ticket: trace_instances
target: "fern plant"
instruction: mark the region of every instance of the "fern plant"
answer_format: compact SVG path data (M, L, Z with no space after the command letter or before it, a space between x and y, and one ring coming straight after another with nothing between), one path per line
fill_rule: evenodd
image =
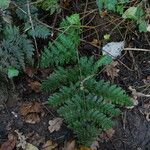
M3 31L3 38L1 42L0 43L0 70L3 72L7 72L7 71L9 67L13 67L17 69L21 70L25 68L25 64L33 64L33 60L32 58L34 50L34 47L31 40L29 40L25 34L20 34L19 30L20 29L14 26L8 25L8 27L7 25Z
M27 2L23 0L16 0L15 3L20 6L15 10L17 11L15 11L19 19L20 19L24 21L24 32L25 32L30 36L34 38L40 38L45 39L49 36L51 32L50 29L45 26L38 21L38 15L39 17L38 8L34 5L29 5L29 8L28 7ZM31 22L29 18L29 15L31 16L33 26L32 24L31 26ZM29 10L30 8L30 14L29 14ZM31 2L30 0L29 2Z
M52 66L57 65L55 66L66 64L64 63L68 63L71 61L75 62L77 59L76 51L78 46L80 42L80 35L79 37L80 29L80 22L79 15L77 14L75 14L70 17L68 17L62 21L60 25L60 29L64 31L60 33L58 33L57 39L53 42L49 42L49 44L47 48L46 46L42 54L41 61L41 67L47 67L51 65Z
M50 34L50 30L42 24L40 22L38 19L38 15L39 16L37 7L30 3L33 1L28 0L29 4L28 5L27 1L21 0L9 1L11 0L3 0L5 1L0 1L0 49L0 72L2 72L8 75L9 78L10 73L15 72L15 77L18 73L18 71L21 71L25 69L25 66L29 65L33 65L33 57L35 49L35 47L38 48L32 43L33 39L38 38L43 38L43 39L47 38ZM15 25L12 18L14 17L15 14L15 17L23 22L21 27ZM9 7L10 3L16 7ZM13 11L15 13L10 13ZM32 20L32 25L31 23Z
M102 80L96 81L94 74L98 72L99 67L103 64L107 64L107 61L109 56L105 56L104 58L106 62L96 61L95 63L93 58L81 57L79 63L72 68L58 68L47 80L43 81L43 88L52 92L55 92L48 99L50 105L56 107L59 114L64 117L64 118L68 124L68 127L73 130L77 138L79 143L89 146L97 137L101 132L106 130L112 127L114 123L113 119L121 112L118 106L128 106L133 104L130 99L125 93L125 91L115 85L112 85L108 82Z
M60 12L61 10L59 2L59 0L45 0L41 1L38 5L39 6L43 9L50 12L50 14L53 14L55 12Z
M74 133L77 138L79 143L87 146L91 145L100 133L112 127L115 123L114 118L121 113L120 107L133 105L130 99L123 89L115 85L113 85L109 82L106 82L102 80L98 81L96 79L97 74L102 66L109 64L113 59L109 56L104 56L97 61L92 57L81 57L77 56L77 52L76 46L72 47L71 51L74 51L70 57L69 61L73 61L78 58L71 66L64 67L60 62L61 59L64 59L63 64L68 62L68 59L65 59L67 49L64 54L58 46L63 44L63 48L64 47L68 48L68 43L63 43L59 38L61 35L57 39L57 45L54 40L54 46L51 42L51 49L45 53L42 57L42 62L44 57L46 57L43 64L41 64L46 66L44 67L53 66L54 63L57 64L57 69L52 73L48 79L44 80L42 84L43 90L47 91L51 91L52 95L48 99L49 104L57 108L57 112L64 118L69 128L73 130ZM64 21L60 24L68 24L68 19L71 23L73 22L79 24L78 20L74 18L75 16L78 18L78 15L72 15L74 16L69 17ZM77 42L79 35L77 36L77 32L72 32L76 29L72 28L69 28L71 35L71 40L76 40L73 38L77 37ZM65 34L64 39L70 35ZM53 54L57 50L56 56ZM51 54L54 60L48 60L52 59ZM72 35L75 34L75 36ZM45 62L48 61L48 63Z

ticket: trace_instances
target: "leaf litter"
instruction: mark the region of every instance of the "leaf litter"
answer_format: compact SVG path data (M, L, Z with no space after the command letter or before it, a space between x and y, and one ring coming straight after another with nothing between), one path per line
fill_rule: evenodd
M48 128L50 132L51 133L55 131L57 131L61 128L63 121L63 119L61 118L57 118L59 117L55 118L54 119L49 121L49 127Z
M20 113L26 123L34 124L40 122L42 116L43 118L44 114L44 111L41 103L37 102L30 102L26 103L23 103L21 107L20 108Z

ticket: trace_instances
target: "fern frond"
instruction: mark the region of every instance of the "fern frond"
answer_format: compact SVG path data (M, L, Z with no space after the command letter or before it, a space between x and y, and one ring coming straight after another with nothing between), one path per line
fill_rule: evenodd
M1 65L6 72L7 68L11 66L16 68L19 69L23 69L25 68L25 64L32 64L33 60L32 58L34 50L32 42L29 39L28 40L26 35L22 34L19 33L19 28L10 26L7 26L4 31L4 34L3 41L1 41L0 46L1 47L0 52L0 59Z
M59 3L59 0L43 0L42 2L37 5L43 8L41 9L47 10L45 11L50 11L50 14L53 14L55 12L60 12L61 10Z
M68 85L70 83L76 83L74 82L78 81L79 69L77 68L63 69L65 68L60 67L51 75L50 76L47 80L43 81L42 86L44 90L49 91L54 91L60 87L64 85Z
M49 42L49 45L46 49L45 47L43 54L42 52L41 63L41 67L47 67L57 65L55 66L66 64L64 63L74 62L77 60L77 56L76 53L80 40L79 32L80 28L79 26L80 22L79 17L78 15L73 15L69 18L76 18L75 21L69 22L68 19L64 20L62 24L60 25L63 29L64 31L63 33L59 33L57 39L52 43L53 42ZM74 25L79 25L76 27L71 27ZM69 19L71 20L73 20L74 19ZM67 27L66 25L67 23ZM76 21L78 22L75 22Z
M132 105L132 103L130 99L126 93L122 88L118 87L115 85L111 85L110 82L106 82L103 80L97 81L89 80L87 81L86 81L84 86L86 90L87 89L90 92L99 96L103 96L107 103L108 102L113 102L111 103L123 106L128 106Z

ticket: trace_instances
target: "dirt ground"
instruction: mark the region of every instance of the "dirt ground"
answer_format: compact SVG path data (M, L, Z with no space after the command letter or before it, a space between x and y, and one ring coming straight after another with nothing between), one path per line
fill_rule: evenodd
M33 90L29 85L29 80L37 81L40 82L43 77L39 72L32 79L26 75L22 75L18 78L14 80L15 87L14 92L9 83L4 83L5 89L7 90L0 91L3 106L0 110L0 145L8 139L8 135L12 134L15 130L19 130L21 132L27 137L27 141L31 143L40 148L45 141L51 139L60 145L60 149L64 142L70 139L74 138L72 131L68 129L66 124L64 122L59 131L56 131L52 133L48 130L48 122L54 118L58 116L55 109L46 104L49 94L50 93L43 93L42 91L38 91ZM117 118L116 125L113 129L116 131L113 136L109 139L101 139L99 142L99 146L98 150L150 150L150 115L148 116L150 113L150 97L143 96L139 96L137 99L139 104L132 109L124 109L122 115ZM84 19L86 26L97 26L93 29L86 27L83 31L81 45L79 49L80 54L85 55L91 55L98 56L101 52L101 46L109 41L102 40L105 33L111 33L110 41L126 41L126 47L134 47L142 49L150 49L150 35L146 34L140 34L135 32L128 28L128 24L123 24L119 29L116 25L120 18L114 19L112 18L116 16L110 16L101 18L94 12L86 16ZM119 63L117 67L119 70L118 76L113 80L109 77L103 72L99 77L110 80L125 89L130 96L133 97L131 90L128 90L130 86L138 92L148 95L150 94L150 53L143 51L123 51L121 57L117 59L118 63ZM20 107L27 102L39 102L42 106L42 112L44 115L40 114L40 121L34 124L26 123L21 114L20 113ZM100 39L99 49L88 43L93 41L93 39ZM77 10L80 8L76 8Z

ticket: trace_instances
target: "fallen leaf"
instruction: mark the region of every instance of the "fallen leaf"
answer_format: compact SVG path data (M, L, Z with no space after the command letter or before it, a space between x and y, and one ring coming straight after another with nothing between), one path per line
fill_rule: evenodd
M58 145L52 141L50 140L49 140L42 146L42 150L54 150Z
M100 46L101 45L101 41L97 39L92 39L94 40L90 43L93 45Z
M111 128L107 130L100 135L101 138L107 141L112 138L113 134L114 136L115 130L112 128Z
M16 140L14 139L10 139L8 140L2 144L0 150L13 150L16 144Z
M90 148L92 149L90 150L98 150L99 148L99 140L95 140L92 144Z
M37 69L29 67L26 67L24 71L28 76L32 78L33 76L37 71Z
M145 79L143 79L144 84L146 85L150 85L150 76L149 76Z
M101 15L102 18L106 17L108 14L107 10L103 11L102 11L100 15Z
M114 79L114 78L118 76L118 72L121 71L116 67L118 64L118 62L117 61L113 61L112 63L106 66L104 72L106 72L108 76L110 76L113 81Z
M26 139L26 138L22 133L17 130L15 130L15 133L17 133L19 141L17 144L17 147L22 147L20 148L25 149L27 144Z
M31 144L35 146L38 147L45 142L45 137L41 136L37 133L35 133L34 131L29 133L25 136L28 138L28 142L31 143L33 143Z
M38 114L34 113L30 114L28 114L28 115L24 117L25 122L27 123L34 124L40 122L40 116Z
M60 128L63 122L63 119L61 118L54 118L54 119L49 121L49 127L48 128L51 133L55 131L58 131Z
M140 107L142 108L139 108L140 112L147 117L146 118L146 119L149 123L150 119L150 102L147 103Z
M65 142L64 148L61 150L77 150L76 145L76 144L75 140L73 140Z
M41 90L41 83L38 81L30 81L29 79L29 84L28 85L31 89L32 90L36 92L37 93L39 93Z
M40 118L44 115L43 107L42 107L41 103L37 102L30 102L28 103L23 103L23 104L20 108L20 113L25 121L25 122L33 124L40 122Z
M29 143L26 144L26 149L24 150L40 150L38 148L33 145Z

